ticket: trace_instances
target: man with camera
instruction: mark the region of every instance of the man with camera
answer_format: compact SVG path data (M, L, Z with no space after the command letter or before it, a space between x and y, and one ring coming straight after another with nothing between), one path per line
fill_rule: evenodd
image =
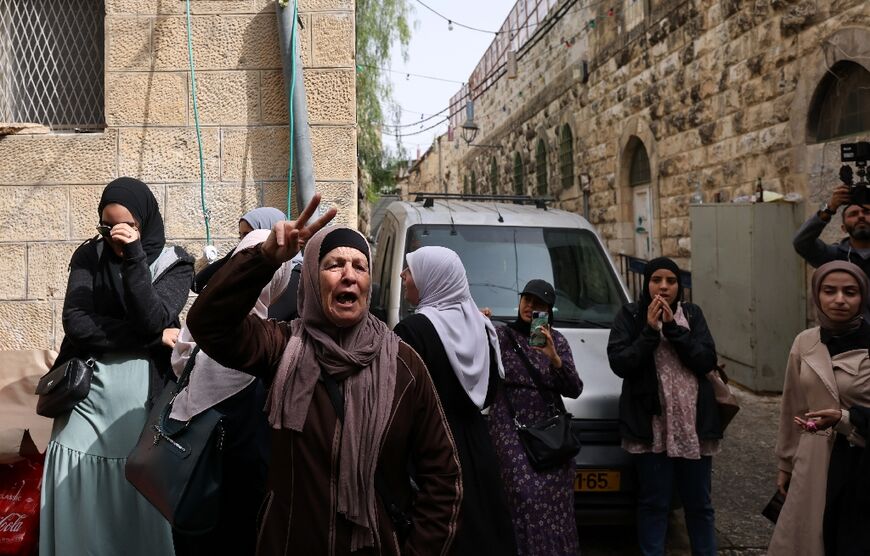
M794 248L809 264L816 268L830 261L843 260L857 264L869 277L870 263L870 193L870 188L867 179L867 166L870 159L870 142L861 141L854 143L845 143L840 145L842 165L839 174L842 185L834 189L830 200L821 206L820 210L803 224L793 239ZM819 239L820 234L836 213L840 206L844 206L841 229L849 235L836 244L826 244ZM855 183L853 171L850 164L854 164L857 168L858 181Z
M829 201L803 224L794 237L793 244L796 252L815 268L825 263L836 260L844 260L854 263L870 276L870 203L865 199L855 199L853 188L847 185L841 185L834 190ZM819 237L823 230L841 206L843 207L841 229L848 235L836 244L826 244ZM865 315L870 317L870 310L865 306ZM864 201L864 204L857 204L856 201Z

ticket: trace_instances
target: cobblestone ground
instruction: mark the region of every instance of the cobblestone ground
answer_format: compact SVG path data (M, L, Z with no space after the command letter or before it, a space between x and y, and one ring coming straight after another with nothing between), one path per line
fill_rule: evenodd
M719 552L721 556L759 556L765 554L773 526L759 513L775 490L776 463L773 453L779 412L779 396L759 396L740 390L735 390L742 409L727 430L720 454L714 457L713 492ZM633 526L580 528L581 553L585 556L624 555L638 554ZM681 510L676 510L671 517L667 554L672 555L690 555L689 545Z

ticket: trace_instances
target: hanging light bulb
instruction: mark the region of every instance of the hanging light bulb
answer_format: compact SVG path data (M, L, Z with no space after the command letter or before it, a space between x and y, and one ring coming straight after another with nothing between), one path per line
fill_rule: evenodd
M453 28L453 24L451 20L448 20L448 29L449 31L453 31L454 27Z

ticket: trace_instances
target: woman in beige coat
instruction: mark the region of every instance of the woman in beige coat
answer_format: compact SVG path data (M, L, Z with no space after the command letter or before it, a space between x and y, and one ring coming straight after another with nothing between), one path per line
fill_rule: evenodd
M837 434L854 438L854 431L849 422L848 408L854 405L870 406L870 359L867 354L870 343L870 326L862 318L862 305L868 294L868 278L859 267L845 261L835 261L823 265L816 270L812 279L812 291L820 326L806 330L797 336L790 351L783 392L776 453L778 460L777 487L787 496L768 549L769 556L824 556L823 528L828 468L832 448Z

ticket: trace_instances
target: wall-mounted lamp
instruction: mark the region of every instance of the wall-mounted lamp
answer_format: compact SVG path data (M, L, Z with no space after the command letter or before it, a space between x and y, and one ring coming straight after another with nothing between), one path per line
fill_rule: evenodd
M469 100L466 105L466 121L461 126L461 134L464 141L470 145L476 137L479 131L479 127L474 121L474 110L473 101Z

